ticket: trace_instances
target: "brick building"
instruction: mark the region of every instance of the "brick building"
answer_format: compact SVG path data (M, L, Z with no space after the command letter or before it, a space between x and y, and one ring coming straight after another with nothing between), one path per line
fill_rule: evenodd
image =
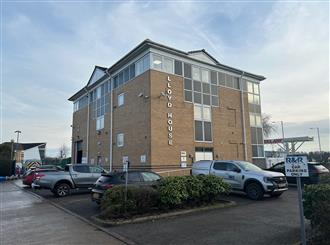
M113 169L122 168L122 161L128 159L132 167L150 168L165 171L173 169L183 169L194 161L202 159L236 159L252 161L260 166L264 161L263 131L262 127L259 84L265 77L221 64L213 57L204 50L184 52L146 39L111 67L107 68L96 66L87 84L69 99L74 105L72 132L72 162L77 163L85 162L107 166Z

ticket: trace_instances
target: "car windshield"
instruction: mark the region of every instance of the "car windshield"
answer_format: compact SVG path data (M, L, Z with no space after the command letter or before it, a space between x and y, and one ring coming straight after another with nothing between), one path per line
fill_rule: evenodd
M259 171L262 169L257 166L249 162L242 161L238 161L237 164L245 171Z

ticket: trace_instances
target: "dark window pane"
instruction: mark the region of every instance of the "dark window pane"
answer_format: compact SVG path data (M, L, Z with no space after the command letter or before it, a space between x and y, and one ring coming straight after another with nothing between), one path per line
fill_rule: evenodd
M252 156L254 157L258 157L258 146L256 145L252 145Z
M257 140L257 128L253 127L251 127L251 140L252 144L257 144L258 143Z
M194 91L197 92L201 92L201 82L197 81L194 81Z
M211 85L211 94L217 96L218 94L218 87L215 85Z
M244 91L247 91L247 80L243 79L242 80L242 86Z
M127 67L126 69L125 67L124 74L124 83L128 81L129 79L129 67Z
M207 141L212 141L212 129L211 122L204 122L204 140Z
M223 162L215 162L213 167L215 170L219 170L226 171L227 169L227 163Z
M89 166L83 165L74 165L73 168L74 171L82 173L90 173L90 171Z
M118 75L118 84L119 86L123 84L123 72L120 72Z
M257 140L258 144L263 144L263 141L262 128L256 128L257 136Z
M201 99L202 101L201 97L201 93L194 92L194 103L197 103L201 104L202 103Z
M237 77L233 77L233 87L236 89L240 89L239 82L239 78Z
M114 88L117 88L118 86L118 75L114 77Z
M185 92L185 101L193 102L192 101L192 91L189 91L185 90L184 94Z
M192 80L190 79L186 79L185 77L184 82L184 89L188 90L192 90Z
M230 75L226 74L226 86L229 87L233 87L233 77Z
M182 75L182 62L177 60L175 60L175 74L180 75Z
M213 96L211 97L212 103L212 105L215 106L219 106L219 100L217 96Z
M135 76L135 63L134 63L130 65L130 79L134 78Z
M190 64L184 63L184 77L188 78L192 78L192 73L191 75L192 69L192 68Z
M140 174L136 172L132 172L130 173L129 171L128 176L128 181L129 183L136 182L141 182Z
M225 74L223 73L218 72L220 73L218 73L219 85L226 86Z
M202 121L195 121L195 140L198 141L203 141L203 134Z
M258 157L264 157L264 146L262 145L258 145Z
M254 105L254 112L257 113L261 113L261 106L259 105Z
M211 83L213 84L217 84L217 72L213 71L211 71Z
M210 85L206 83L203 83L202 85L203 89L203 93L210 94Z
M203 104L206 105L210 105L210 95L206 94L203 94Z

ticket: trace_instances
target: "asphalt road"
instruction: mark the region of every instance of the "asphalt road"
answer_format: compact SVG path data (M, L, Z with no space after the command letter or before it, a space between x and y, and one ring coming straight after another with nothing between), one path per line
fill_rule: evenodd
M237 205L233 207L207 211L149 222L112 227L108 227L109 230L136 242L138 244L253 244L296 244L299 240L299 214L298 206L297 191L295 187L290 187L290 189L278 198L265 197L262 201L254 201L247 199L245 195L236 193L228 196L227 199L235 201ZM93 215L98 214L99 210L96 204L91 202L89 193L80 191L73 193L70 197L60 198L54 197L51 192L44 190L38 190L36 193L88 219Z

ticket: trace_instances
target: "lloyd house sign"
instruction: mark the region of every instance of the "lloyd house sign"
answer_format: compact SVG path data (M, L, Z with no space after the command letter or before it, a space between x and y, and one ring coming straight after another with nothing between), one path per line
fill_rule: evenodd
M168 107L167 116L167 123L168 141L168 145L173 145L173 117L172 106L173 108L172 99L172 95L171 80L169 76L167 78L166 94L167 102L167 109Z

